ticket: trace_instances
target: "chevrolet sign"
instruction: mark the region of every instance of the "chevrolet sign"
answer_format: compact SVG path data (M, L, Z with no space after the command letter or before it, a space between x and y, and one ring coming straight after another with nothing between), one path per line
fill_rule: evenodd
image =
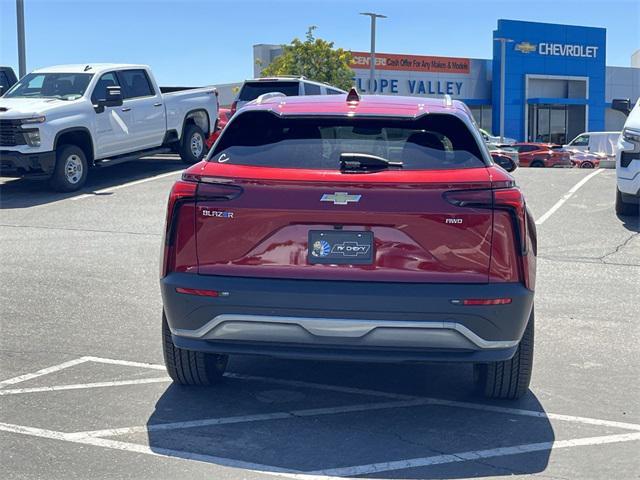
M599 47L597 46L591 46L542 42L536 45L525 41L518 43L514 46L514 49L524 54L528 54L537 51L538 55L551 56L579 57L586 58L596 58Z
M327 202L332 202L336 205L346 205L350 202L357 202L361 199L361 195L351 195L346 192L336 192L333 194L323 194L320 201Z
M537 48L536 45L534 45L528 42L522 42L515 45L514 49L521 52L522 53L527 54L533 52L535 52Z

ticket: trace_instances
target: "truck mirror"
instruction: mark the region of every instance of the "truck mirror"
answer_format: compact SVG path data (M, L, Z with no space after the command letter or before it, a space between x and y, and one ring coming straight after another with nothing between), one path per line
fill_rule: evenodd
M106 91L106 98L103 105L109 107L115 107L123 105L123 98L121 88L120 86L107 86Z
M631 111L631 107L630 100L628 99L615 99L613 100L612 101L612 109L615 110L622 112L625 116L628 116Z

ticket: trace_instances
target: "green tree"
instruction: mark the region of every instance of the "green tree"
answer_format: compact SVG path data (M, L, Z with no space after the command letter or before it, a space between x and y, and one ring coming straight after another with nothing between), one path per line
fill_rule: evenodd
M283 54L279 56L268 66L262 72L262 76L297 75L303 75L311 80L328 83L337 87L348 90L353 84L353 72L349 66L351 53L340 48L334 50L334 43L315 37L313 32L318 27L310 26L307 32L305 41L296 38L288 45L283 45Z

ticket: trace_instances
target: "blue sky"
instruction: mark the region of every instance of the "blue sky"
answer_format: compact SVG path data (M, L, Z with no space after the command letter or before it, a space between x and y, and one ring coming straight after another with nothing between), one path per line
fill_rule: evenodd
M252 76L252 45L258 43L287 43L294 37L303 37L309 25L317 25L316 35L347 49L368 51L369 47L369 19L357 14L363 11L376 11L390 17L378 23L377 50L383 52L485 58L491 57L492 32L500 18L603 27L607 28L607 65L629 66L631 53L640 47L640 4L639 0L525 1L468 1L298 0L231 1L213 0L109 0L25 0L27 69L65 63L115 62L151 64L159 83L166 85L194 85L233 82ZM0 64L17 67L17 55L15 21L15 0L0 0Z

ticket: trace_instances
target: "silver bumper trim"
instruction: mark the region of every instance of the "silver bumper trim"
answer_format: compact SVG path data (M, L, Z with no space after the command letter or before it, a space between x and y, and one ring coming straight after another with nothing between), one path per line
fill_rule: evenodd
M485 340L463 325L456 322L371 320L309 317L292 317L234 314L220 314L196 330L172 329L172 334L181 337L209 340L257 341L303 343L311 344L318 343L346 344L367 346L443 348L501 349L514 347L518 344L517 340L497 341Z

